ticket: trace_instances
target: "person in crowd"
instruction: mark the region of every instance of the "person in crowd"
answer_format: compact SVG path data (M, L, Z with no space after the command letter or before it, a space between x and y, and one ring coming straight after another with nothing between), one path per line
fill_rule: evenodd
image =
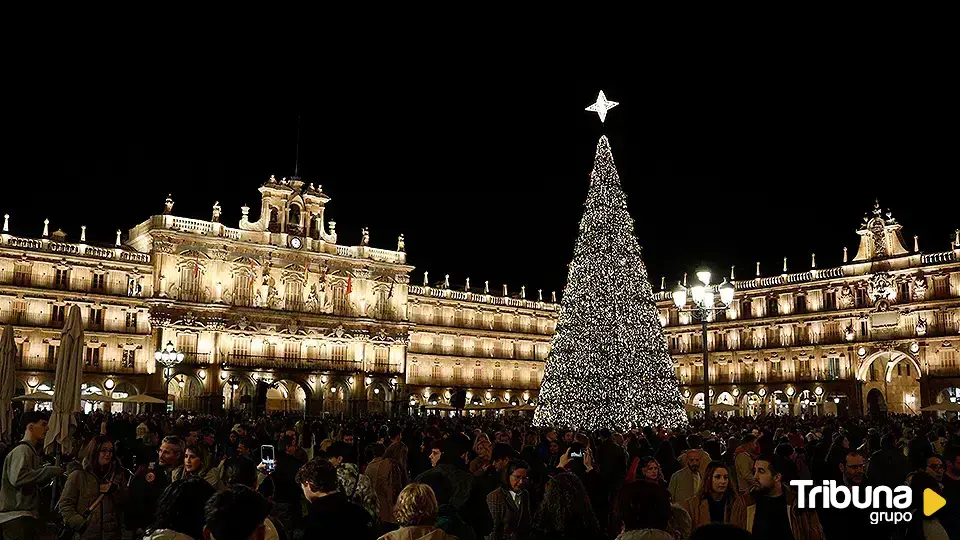
M537 540L576 540L588 538L598 538L602 536L600 525L583 484L574 474L565 472L552 476L546 486L543 501L532 517L530 539Z
M293 540L309 540L323 538L348 538L361 540L375 538L374 520L363 507L350 501L340 488L336 467L329 461L323 458L314 458L298 470L295 481L301 486L302 492L308 503L308 512L293 535Z
M373 520L378 520L380 515L378 501L371 480L367 475L360 473L357 463L348 461L355 454L349 444L344 441L339 441L331 446L327 453L327 458L336 468L341 490L350 500L359 504L365 508Z
M739 498L733 510L733 523L748 530L758 540L821 540L824 536L816 511L808 508L803 510L798 509L796 496L789 487L782 483L782 458L774 454L766 454L758 457L754 463L754 483L756 487Z
M656 459L650 456L644 456L637 459L630 472L627 478L627 482L639 481L645 481L657 484L666 489L668 485L663 475L660 464Z
M272 500L274 514L286 530L294 530L302 516L301 499L301 489L295 479L297 472L305 462L300 459L295 435L286 434L280 438L279 446L282 451L276 455L275 468L267 474L263 486Z
M37 447L43 442L48 430L48 416L39 410L23 413L21 419L25 432L22 440L9 450L3 462L2 479L0 483L0 528L4 539L25 539L37 537L44 528L38 517L40 506L39 488L61 474L60 467L43 465Z
M817 511L824 533L828 539L837 538L853 538L866 526L870 525L870 513L875 510L869 508L861 509L852 504L845 508L818 508ZM865 461L863 455L857 450L848 450L843 462L839 466L843 480L841 484L849 488L858 487L862 490L869 485L865 473Z
M700 474L701 478L704 477L706 467L712 459L711 454L704 449L704 444L708 444L713 441L708 441L704 443L703 438L697 434L691 434L686 437L688 449L683 451L678 457L678 461L681 467L688 467L687 460L689 455L695 454L699 454Z
M722 462L712 461L705 470L705 479L698 493L685 501L685 507L689 512L694 530L711 523L731 523L734 505L737 498L735 491L730 484L730 474L728 466Z
M144 540L198 540L203 537L203 533L205 522L204 508L206 503L217 491L205 480L198 478L191 478L184 480L179 480L169 484L162 494L157 504L157 510L152 524L148 529Z
M117 460L115 444L110 437L102 435L91 440L88 445L87 457L82 461L82 466L69 474L59 501L59 509L65 527L80 533L80 539L120 540L122 536L122 523L121 513L127 502L127 487L128 479L126 473Z
M675 503L671 503L670 507L671 513L668 522L667 532L678 540L688 540L693 528L691 516L684 507Z
M609 429L603 428L599 434L601 442L595 455L601 475L608 493L615 493L625 481L627 470L626 453L622 446L616 442Z
M938 484L942 483L945 470L945 466L942 459L939 455L934 454L928 457L926 461L926 465L924 471L932 477Z
M425 482L433 491L438 503L438 516L435 527L460 540L475 540L479 538L485 538L492 526L492 520L485 520L489 523L474 523L472 527L462 518L458 509L449 502L452 487L447 478L439 475L430 475L424 478Z
M158 434L155 427L152 423L144 422L139 425L137 429L137 441L134 447L134 456L135 466L138 468L151 462L156 460L158 449Z
M222 470L213 462L207 446L199 442L192 444L187 444L184 453L184 459L183 466L174 469L171 475L171 481L189 478L201 478L210 483L212 487L219 491L225 488L225 484L221 481L221 474Z
M503 472L503 481L501 487L487 495L487 503L493 524L490 536L491 540L518 540L526 538L529 532L532 513L530 494L525 488L528 476L529 466L524 462L519 460L510 463Z
M688 450L685 454L685 466L671 477L668 488L673 501L683 503L700 491L703 480L701 473L700 462L702 451L694 449Z
M399 494L394 511L394 521L400 525L399 529L388 533L380 537L379 540L458 540L436 526L438 515L438 503L433 491L427 484L413 483L404 488Z
M923 508L924 492L929 489L942 496L940 484L932 477L924 471L919 471L912 475L909 485L912 492L913 518L910 520L908 528L911 537L926 540L947 540L951 538L939 518L947 516L942 509L929 516L925 515Z
M229 489L217 493L207 501L204 509L205 523L203 530L203 540L233 539L240 540L274 540L280 537L269 518L271 504L267 500L247 486L234 486Z
M473 488L475 478L467 469L467 460L470 447L469 441L461 434L452 434L448 438L433 442L430 456L433 467L416 478L414 482L423 483L426 476L438 474L446 477L452 487L450 502L459 510L463 511L470 498Z
M238 448L240 440L238 432L233 430L228 434L228 438L224 448L224 455L229 458L238 455Z
M672 511L669 492L664 488L652 482L639 481L625 484L619 491L616 497L616 515L621 531L616 540L677 540L668 530Z
M152 521L160 496L171 482L175 470L180 467L183 459L184 447L182 439L172 434L164 438L157 453L156 461L140 466L130 484L130 498L138 503L131 506L125 514L128 528L135 531L143 530Z
M368 464L365 473L370 479L376 497L379 510L379 518L382 523L394 523L392 510L398 496L404 485L404 477L400 463L393 459L384 457L386 449L383 444L377 443L367 447L372 450L373 458Z
M896 447L896 438L891 432L881 436L880 448L872 453L866 473L872 485L885 486L892 488L902 484L910 470L909 462L901 450Z
M940 519L951 538L960 538L960 447L955 443L946 445L944 454L946 469L941 481L943 488L943 495L947 504Z
M486 434L481 432L477 436L474 442L472 450L475 457L470 462L468 468L470 472L476 476L482 475L485 470L489 465L491 461L492 449L492 444Z
M749 433L743 436L740 446L735 450L735 463L737 482L737 489L742 494L751 490L757 486L753 470L755 460L759 451L759 447L755 434Z

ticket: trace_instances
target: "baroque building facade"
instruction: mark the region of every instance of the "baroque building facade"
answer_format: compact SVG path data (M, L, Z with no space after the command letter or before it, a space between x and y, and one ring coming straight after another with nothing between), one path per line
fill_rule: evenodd
M925 406L957 402L960 385L960 231L955 231L950 251L921 253L915 235L912 250L905 248L901 226L890 212L882 213L878 204L857 230L861 242L855 256L850 260L845 247L842 266L820 269L813 254L809 271L788 272L785 259L782 274L762 278L758 262L756 278L734 281L735 297L729 308L712 315L708 325L709 385L711 407L732 414L840 414L917 413ZM689 411L704 407L701 324L675 308L663 281L656 299L665 333Z
M163 211L130 229L123 244L119 230L115 247L107 248L86 244L83 231L79 242L68 242L61 230L49 235L46 221L41 239L13 237L6 221L0 245L0 322L13 324L18 345L18 394L52 390L56 349L67 305L79 305L85 327L86 349L83 392L91 401L145 393L166 400L176 408L210 411L250 406L257 389L266 387L266 409L351 415L367 412L396 413L409 407L446 409L459 388L467 393L469 409L528 408L534 403L556 316L557 303L527 300L524 288L517 297L477 292L451 290L448 277L441 284L412 286L402 234L394 251L371 247L369 229L361 230L359 246L339 245L335 222L324 219L325 206L330 200L319 185L272 177L260 187L262 210L255 221L245 206L237 229L220 224L221 207L216 203L209 221L175 216L173 199L168 196ZM166 346L183 353L183 361L168 369L155 360L155 353Z

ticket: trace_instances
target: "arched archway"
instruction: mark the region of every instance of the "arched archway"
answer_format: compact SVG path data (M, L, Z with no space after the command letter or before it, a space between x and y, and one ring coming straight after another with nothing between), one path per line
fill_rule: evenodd
M910 354L900 350L878 351L867 356L859 366L857 372L858 380L863 382L863 409L869 412L871 404L867 400L874 390L878 391L882 400L877 402L884 404L885 408L881 407L881 411L902 414L919 414L920 379L922 375L918 361Z
M389 413L389 390L384 384L375 382L368 388L367 397L367 412L373 414L385 414Z
M883 393L878 389L873 387L867 394L867 411L868 415L874 418L877 418L886 413L887 408Z
M768 409L773 415L780 416L789 415L790 399L784 391L780 390L776 390L767 395L768 405Z
M763 400L757 393L751 391L746 393L742 397L742 407L745 415L753 417L762 414L764 409Z
M818 402L818 398L815 393L809 390L803 390L795 396L793 405L794 409L794 415L798 416L819 414Z
M323 410L325 413L338 414L346 414L349 410L349 402L350 398L348 385L344 382L340 381L330 382L329 388L323 390Z
M308 396L308 394L302 383L289 379L285 379L277 382L276 388L268 388L267 395L267 412L274 412L278 411L291 412L305 412Z
M936 397L936 403L956 403L960 402L960 387L954 387L950 388L946 388L939 392Z
M249 396L251 402L255 392L255 386L251 380L245 375L233 373L223 383L221 387L221 392L224 402L224 407L228 410L235 410L243 408L243 403L247 401L243 396Z
M199 408L199 397L202 392L202 383L195 375L183 373L179 373L171 377L167 385L168 401L168 406L172 406L173 409L195 409Z

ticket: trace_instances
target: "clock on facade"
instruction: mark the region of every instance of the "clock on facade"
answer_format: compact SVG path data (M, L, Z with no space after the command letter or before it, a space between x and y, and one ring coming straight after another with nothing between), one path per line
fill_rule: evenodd
M294 249L300 249L302 246L302 240L300 237L292 236L294 237L290 237L289 242L288 241L290 247Z

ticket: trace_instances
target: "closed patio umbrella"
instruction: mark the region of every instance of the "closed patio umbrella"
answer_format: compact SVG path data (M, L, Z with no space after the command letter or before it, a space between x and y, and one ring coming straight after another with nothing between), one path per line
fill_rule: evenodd
M15 379L17 346L14 340L13 327L8 324L3 329L2 336L0 336L0 410L2 414L0 418L0 439L9 440L12 430L12 398L14 397L16 380Z
M77 423L74 413L81 411L81 385L83 366L82 358L84 345L83 325L79 306L71 305L68 311L65 325L61 334L60 345L57 351L54 388L56 389L53 400L53 410L49 423L50 427L44 444L46 451L50 452L55 444L59 444L63 450L69 452L72 447L71 431L76 428Z

